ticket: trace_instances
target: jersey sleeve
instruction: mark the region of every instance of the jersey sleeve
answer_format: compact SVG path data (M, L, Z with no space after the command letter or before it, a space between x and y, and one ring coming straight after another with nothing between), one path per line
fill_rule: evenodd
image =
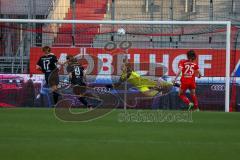
M184 68L184 62L185 61L181 60L178 65L179 70L180 69Z
M54 54L53 57L53 62L56 63L58 62L58 60L56 56Z

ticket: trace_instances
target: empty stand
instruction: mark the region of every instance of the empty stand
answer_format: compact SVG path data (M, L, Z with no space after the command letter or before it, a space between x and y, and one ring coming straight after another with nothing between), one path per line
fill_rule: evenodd
M93 0L89 1L85 0L77 0L76 3L75 19L84 20L103 20L106 13L107 4L107 0ZM93 42L93 39L95 35L100 33L100 25L82 24L79 24L75 25L75 30L74 39L76 46L91 46ZM71 46L73 43L73 39L72 35L73 31L73 25L71 24L62 24L58 29L58 33L54 40L54 42L53 46ZM74 9L70 8L64 19L68 20L73 19L73 10Z

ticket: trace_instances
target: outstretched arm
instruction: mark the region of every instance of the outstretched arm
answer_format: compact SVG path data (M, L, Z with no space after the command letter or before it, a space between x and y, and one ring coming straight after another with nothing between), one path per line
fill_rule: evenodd
M181 69L180 67L173 81L173 83L176 83L177 79L180 75L182 71L182 67Z
M198 75L198 78L201 78L202 76L202 74L199 69L196 71Z
M37 63L36 65L36 69L40 71L42 71L41 62L41 58L40 58Z
M87 83L87 79L86 75L87 71L85 70L83 70L83 80L86 84Z
M36 65L36 69L41 71L43 69L38 65Z
M123 65L121 67L122 73L118 82L115 83L110 85L107 85L108 88L119 87L123 82L127 81L127 80L129 77L132 71L128 62L127 55L123 60Z

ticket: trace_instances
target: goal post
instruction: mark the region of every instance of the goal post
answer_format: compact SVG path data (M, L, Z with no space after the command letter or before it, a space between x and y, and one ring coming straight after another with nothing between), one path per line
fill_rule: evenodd
M230 112L230 85L231 65L230 67L231 61L231 21L132 21L118 20L114 21L108 20L60 20L38 19L0 19L0 27L3 24L34 24L35 27L37 23L38 24L43 24L47 26L49 24L53 24L57 26L60 26L64 24L72 25L70 24L93 25L98 25L98 33L102 34L105 33L107 27L100 27L107 25L110 29L111 25L113 26L122 26L126 27L126 34L130 33L128 26L132 27L131 25L135 26L142 25L148 25L151 32L143 29L137 33L134 33L130 39L134 42L134 36L142 36L141 32L148 32L145 34L149 40L149 43L154 42L152 37L157 36L159 41L160 41L161 36L165 36L169 38L171 43L173 37L179 38L179 42L181 38L178 34L174 34L174 27L176 26L188 26L188 29L191 30L191 25L194 26L221 26L220 30L225 33L224 47L221 48L225 51L225 78L224 76L225 84L225 112ZM172 31L168 33L164 33L167 27L163 28L159 27L157 29L153 28L157 26L165 26L170 27ZM213 27L211 30L211 34L216 34L214 33L220 32L216 30L220 27ZM28 32L37 32L40 30L34 29L28 29L29 25L26 30ZM59 34L60 30L56 29L53 34ZM88 34L95 34L95 29L94 31L85 33ZM185 34L183 30L181 33L186 35L190 35L190 32ZM152 47L156 49L162 48L157 45L157 47ZM112 29L110 33L118 31ZM92 35L93 39L97 36L97 32L96 35ZM191 33L192 34L197 31L193 30ZM51 42L53 43L55 39L53 38ZM189 42L189 48L191 48L191 44ZM21 25L21 29L25 27ZM177 30L181 31L180 27ZM48 32L43 33L48 35ZM132 32L135 29L131 29ZM75 39L73 44L75 45ZM139 43L140 47L142 43ZM169 48L175 48L170 46ZM99 46L95 47L99 49ZM86 48L85 45L82 46ZM148 48L151 49L152 46ZM162 47L163 49L167 47ZM87 47L91 48L92 46ZM65 30L61 30L63 32ZM153 57L155 56L150 55ZM128 37L125 38L128 39ZM195 33L198 34L200 33ZM202 33L205 34L207 33Z
M225 91L225 112L229 112L230 110L230 73L231 69L230 71L231 57L231 22L227 21L229 22L226 22L227 27L226 46L226 74Z

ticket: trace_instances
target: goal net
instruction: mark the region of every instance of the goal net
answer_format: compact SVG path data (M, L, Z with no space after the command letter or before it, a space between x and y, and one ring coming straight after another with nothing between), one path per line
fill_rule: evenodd
M230 65L231 60L236 64L236 59L232 59L230 55L231 47L231 31L234 32L230 22L196 21L111 21L65 20L41 20L1 19L0 22L1 47L0 45L1 63L1 72L4 73L14 74L23 73L41 77L41 72L37 71L35 66L39 57L43 55L41 47L46 46L50 46L52 52L59 58L59 62L65 63L67 55L72 55L78 58L86 69L87 75L87 83L97 92L101 93L110 92L121 100L118 107L133 108L176 109L186 108L177 95L179 90L176 86L172 88L164 94L155 99L155 105L153 105L153 98L144 97L137 87L133 86L127 82L122 84L117 91L106 87L106 85L117 82L122 72L122 66L125 59L140 76L153 81L163 80L170 83L177 72L179 63L182 59L186 59L186 52L191 49L195 51L197 55L197 62L203 75L201 79L196 78L197 86L196 94L199 100L199 107L203 110L220 110L229 111L232 98L230 92L236 80L230 82L230 77L234 70L237 71L236 67ZM63 66L60 71L60 76L62 83L67 82L68 75L66 71L66 67ZM236 107L237 100L235 98L232 106ZM35 78L37 83L40 78ZM236 93L237 88L235 88L235 97ZM110 99L108 103L112 103Z

